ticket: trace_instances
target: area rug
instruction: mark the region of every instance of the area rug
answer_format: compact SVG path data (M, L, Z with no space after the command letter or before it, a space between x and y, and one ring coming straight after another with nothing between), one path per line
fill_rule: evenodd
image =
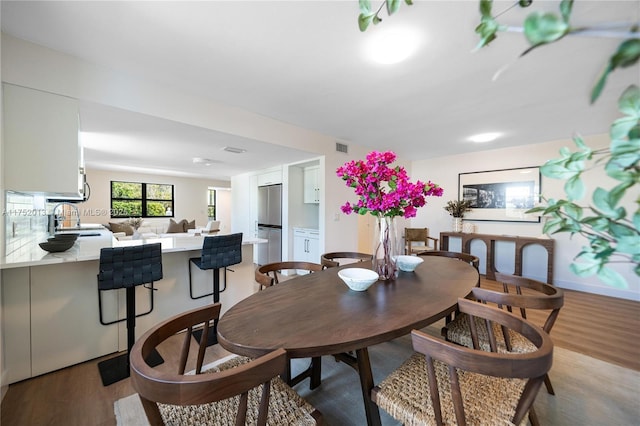
M640 392L640 372L627 369L571 351L557 347L554 350L554 364L549 375L557 395L548 395L543 386L536 400L535 406L541 425L581 425L585 426L616 425L636 425L640 416L640 408L637 403ZM307 379L296 386L296 391L323 413L326 426L358 426L366 424L357 373L345 364L337 362L330 356L322 357L322 385L311 392ZM412 352L409 336L370 348L370 356L376 384L380 381L407 358ZM118 426L148 426L138 395L134 394L115 402L115 412ZM382 424L386 426L400 424L381 410ZM304 369L308 364L308 360L294 360L294 369Z

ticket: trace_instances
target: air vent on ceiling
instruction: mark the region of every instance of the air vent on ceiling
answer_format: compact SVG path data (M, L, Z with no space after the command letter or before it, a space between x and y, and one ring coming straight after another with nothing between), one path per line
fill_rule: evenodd
M336 150L337 152L348 153L348 145L338 142L336 142Z
M244 149L235 147L226 146L228 147L224 147L223 150L229 152L237 154L243 153L247 151L248 150Z

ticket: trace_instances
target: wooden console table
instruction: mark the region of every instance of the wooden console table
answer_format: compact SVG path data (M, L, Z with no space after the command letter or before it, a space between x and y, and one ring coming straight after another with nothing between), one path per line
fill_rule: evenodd
M546 249L547 253L547 283L552 284L553 276L554 239L497 235L469 233L451 232L440 232L440 242L441 250L445 251L449 250L449 237L462 238L462 252L469 253L472 240L480 240L484 242L486 246L486 276L488 279L495 280L495 245L496 241L515 242L515 275L522 275L523 251L524 247L531 244L540 245Z

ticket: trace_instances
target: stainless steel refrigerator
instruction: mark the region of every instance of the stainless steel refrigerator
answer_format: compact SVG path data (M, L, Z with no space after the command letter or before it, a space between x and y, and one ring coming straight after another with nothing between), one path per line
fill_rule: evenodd
M281 251L282 217L282 188L280 184L258 187L258 238L268 239L268 243L258 244L257 257L257 264L262 265L267 263L280 262L282 259Z

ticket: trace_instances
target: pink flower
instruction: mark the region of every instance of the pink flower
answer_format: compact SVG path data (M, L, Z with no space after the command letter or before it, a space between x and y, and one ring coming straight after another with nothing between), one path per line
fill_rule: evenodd
M342 212L346 214L350 214L354 211L353 210L349 202L348 202L342 206L341 207Z
M415 217L417 213L417 208L426 205L426 196L442 196L443 189L430 181L426 184L420 181L412 185L404 168L399 166L392 168L388 166L396 160L396 155L393 151L381 152L373 151L366 155L366 160L349 161L337 169L336 174L345 181L348 187L352 187L359 198L356 204L347 203L340 208L346 215L355 212L364 215L367 211L377 216L403 216L407 218Z

